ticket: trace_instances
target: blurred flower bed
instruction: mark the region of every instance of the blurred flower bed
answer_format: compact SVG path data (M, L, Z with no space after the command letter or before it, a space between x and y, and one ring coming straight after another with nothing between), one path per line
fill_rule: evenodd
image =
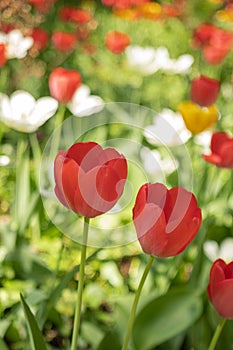
M79 349L117 350L121 348L131 303L147 260L141 249L136 233L130 225L130 233L127 224L132 221L132 210L138 190L145 178L152 182L163 182L170 188L184 184L195 194L203 219L200 231L190 246L180 255L166 259L158 257L152 267L145 285L139 307L140 317L136 321L131 350L172 350L207 349L220 317L210 303L206 291L212 262L219 258L229 262L233 260L233 174L233 4L231 0L195 0L154 1L138 0L67 1L55 0L2 0L0 6L0 255L0 350L31 349L25 317L20 299L21 292L33 312L49 349L69 349L73 324L73 317L80 260L80 246L68 232L63 232L45 209L44 200L52 194L41 190L41 165L48 142L53 155L57 154L60 139L58 127L74 116L74 126L88 131L80 137L81 141L105 142L117 138L135 143L128 178L135 192L128 201L126 210L115 217L107 214L93 220L97 235L101 226L113 228L111 234L118 234L117 227L122 227L119 244L109 238L101 247L102 242L88 247L81 330ZM230 350L233 344L232 321L228 321L216 348ZM70 130L64 144L67 149L73 142L75 131ZM132 161L141 165L142 175ZM55 138L51 139L54 130L58 130ZM124 207L124 197L119 205ZM46 168L47 176L53 178ZM60 221L65 220L61 213Z

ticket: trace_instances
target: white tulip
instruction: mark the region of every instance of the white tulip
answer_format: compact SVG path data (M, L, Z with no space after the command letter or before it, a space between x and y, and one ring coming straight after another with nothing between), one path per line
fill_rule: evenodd
M2 43L6 45L6 55L8 59L17 58L21 59L25 57L27 53L28 50L32 47L34 40L30 37L24 37L20 30L15 29L11 31L7 34L0 32L0 43Z
M4 94L0 94L0 120L8 126L18 131L30 133L35 131L51 117L54 115L58 107L58 102L51 97L43 97L36 100L34 98L31 94L25 91L18 90L13 93L10 97Z
M147 126L144 130L144 135L149 143L156 145L174 146L186 143L191 136L191 133L187 129L185 125L182 117L180 113L176 113L169 109L163 109L154 119L154 124Z
M90 115L96 113L100 111L104 108L104 101L98 96L92 95L91 96L89 87L85 85L83 85L77 89L74 94L71 100L67 105L67 106L71 112L72 113L76 116L81 117Z
M193 56L186 54L187 55L182 55L176 59L171 59L168 51L166 47L160 47L156 49L152 47L144 47L130 45L126 50L126 54L127 60L129 65L145 75L153 74L159 70L161 70L166 73L175 74L184 74L188 72L190 68L194 61Z

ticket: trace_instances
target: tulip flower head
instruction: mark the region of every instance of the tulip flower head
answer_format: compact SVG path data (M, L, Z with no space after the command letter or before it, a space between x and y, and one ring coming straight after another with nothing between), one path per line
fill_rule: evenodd
M142 186L138 193L133 211L133 219L139 242L144 252L151 255L161 257L167 257L174 256L182 252L195 237L200 227L202 220L201 210L198 207L196 199L192 193L181 187L176 187L169 190L162 184L158 183L154 184L147 183Z
M208 295L210 300L214 307L221 317L228 319L233 319L233 305L232 301L233 289L233 262L228 263L230 264L225 263L222 259L217 259L213 264L211 268L210 273L209 283L207 289Z
M52 35L52 39L51 37L52 43L53 45L56 50L64 52L68 52L74 49L77 43L77 39L75 34L61 31L55 31Z
M211 153L209 154L203 154L203 158L208 162L214 164L219 167L227 168L232 169L233 167L233 137L224 132L214 132L211 139L210 150L211 148Z
M185 101L181 103L180 103L178 107L178 110L181 114L184 120L186 126L188 130L190 130L193 134L197 134L212 127L217 122L219 115L218 110L215 105L208 106L206 107L202 107L191 101Z
M34 42L33 46L37 48L40 51L44 50L47 46L49 41L49 36L48 32L47 32L42 28L35 28L32 30L31 37L33 38Z
M0 119L3 123L12 128L18 131L29 133L34 132L50 118L54 115L58 107L58 102L54 99L50 97L42 97L36 101L32 95L25 91L18 90L13 93L10 97L4 94L0 94Z
M79 72L74 70L68 70L61 67L59 67L54 69L50 75L49 80L49 87L51 96L55 98L60 102L63 103L67 103L70 101L74 94L76 90L81 84L81 76Z
M108 49L115 54L119 54L123 52L125 49L130 43L130 36L125 33L114 31L110 32L108 32L105 37L105 44Z
M8 60L9 59L16 58L20 59L25 57L27 55L27 51L33 46L33 38L31 37L24 37L20 30L14 29L7 33L0 32L0 44L5 44L6 49L6 53L5 54Z
M217 99L220 87L220 83L216 79L212 79L203 75L198 78L194 79L191 84L191 91L190 96L191 94L191 100L201 106L208 106L213 104L216 100Z
M66 151L60 151L56 157L54 164L55 188L55 193L57 197L62 204L76 213L85 217L92 218L109 211L117 202L123 192L127 174L127 163L125 157L112 148L103 149L100 145L94 142L78 142L73 145Z

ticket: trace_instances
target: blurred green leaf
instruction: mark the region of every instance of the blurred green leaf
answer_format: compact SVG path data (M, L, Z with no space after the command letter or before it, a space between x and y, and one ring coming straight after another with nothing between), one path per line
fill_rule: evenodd
M192 325L198 318L201 314L202 310L202 301L196 291L190 291L186 289L172 289L165 295L157 298L145 306L136 318L133 334L133 338L135 343L136 349L141 350L148 350L177 335Z
M0 338L0 349L3 350L9 350L8 346L6 345L4 341Z
M36 320L28 305L27 304L22 295L20 295L25 315L27 322L30 338L33 350L47 350L47 348L45 342L37 324Z
M98 350L110 350L108 349L115 350L119 350L121 349L121 345L119 340L119 336L115 333L111 331L107 333L106 334L100 343L97 349Z

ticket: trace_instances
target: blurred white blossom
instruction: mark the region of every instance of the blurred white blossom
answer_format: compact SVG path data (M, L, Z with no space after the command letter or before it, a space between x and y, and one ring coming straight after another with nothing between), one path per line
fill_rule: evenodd
M168 175L175 171L178 167L178 162L174 159L167 158L163 159L161 157L160 153L156 150L151 150L147 147L143 147L141 150L140 154L143 164L146 173L152 176L157 180L155 181L161 181L165 179L166 175Z
M0 93L0 120L8 126L18 131L29 133L35 131L51 117L54 115L58 107L58 102L54 99L50 97L44 97L40 98L36 101L34 97L29 93L25 91L18 90L13 93L10 97L4 94Z
M199 134L194 137L194 142L199 145L203 147L203 151L208 151L211 142L212 132L210 131L205 131Z
M178 112L174 112L169 109L163 109L154 119L154 123L144 128L144 135L149 143L156 145L176 146L181 144L186 143L191 136L191 133L187 129L184 123L182 116Z
M10 158L6 155L0 155L0 166L6 166L10 164Z
M90 115L96 113L100 111L104 108L104 102L99 96L91 95L90 93L90 89L89 87L85 85L81 85L76 91L73 96L71 100L67 105L67 106L72 113L76 116L77 116L81 117Z
M7 33L0 32L0 43L1 43L5 44L6 48L6 55L8 59L17 58L21 59L25 57L27 53L27 51L32 47L34 40L30 37L24 37L20 30L15 29L6 34Z
M139 46L135 46L131 45L126 50L126 55L128 64L142 73L146 75L149 75L161 70L167 73L176 74L184 74L188 72L190 68L194 61L193 56L186 54L181 56L176 59L171 59L168 51L166 47L160 47L156 49L152 47L146 47L144 48Z
M230 237L223 240L220 245L215 241L210 240L205 242L203 247L205 255L209 258L212 262L220 258L227 262L229 262L233 260L233 238Z

